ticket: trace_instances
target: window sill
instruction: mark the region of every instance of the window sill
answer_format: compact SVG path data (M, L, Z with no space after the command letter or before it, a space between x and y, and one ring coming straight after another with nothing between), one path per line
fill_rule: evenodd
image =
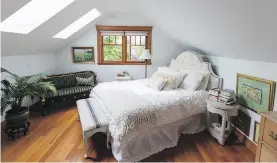
M119 62L102 62L100 63L96 63L99 65L145 65L145 63L143 62L129 62L125 63ZM147 65L151 65L151 62L148 62Z

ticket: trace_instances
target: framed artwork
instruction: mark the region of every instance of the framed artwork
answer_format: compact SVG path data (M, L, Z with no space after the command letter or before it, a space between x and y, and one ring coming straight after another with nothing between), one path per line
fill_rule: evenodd
M259 137L259 135L260 123L259 124L256 120L254 126L254 132L253 141L257 143L258 143Z
M94 63L94 47L73 47L71 48L72 52L72 59L73 63Z
M246 135L249 136L250 126L251 121L251 117L250 117L242 111L240 110L239 109L237 117L232 120L232 121L235 126L236 127Z
M272 111L273 109L274 100L275 88L276 83L274 81L268 80L263 79L238 73L237 76L237 81L236 90L238 101L239 103L248 108L256 112L261 112Z

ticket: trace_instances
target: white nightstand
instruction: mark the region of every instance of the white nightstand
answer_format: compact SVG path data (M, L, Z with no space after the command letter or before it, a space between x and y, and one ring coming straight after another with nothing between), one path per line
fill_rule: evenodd
M213 137L216 138L221 145L224 145L231 132L233 129L233 127L231 127L231 117L233 116L237 116L238 114L239 104L226 105L226 104L214 101L213 101L207 99L207 107L208 111L209 111L207 120L208 122L207 124L211 126L208 126L208 130ZM210 113L212 113L218 114L222 116L222 120L221 124L219 123L214 123L210 124ZM227 127L226 129L226 125L227 123Z

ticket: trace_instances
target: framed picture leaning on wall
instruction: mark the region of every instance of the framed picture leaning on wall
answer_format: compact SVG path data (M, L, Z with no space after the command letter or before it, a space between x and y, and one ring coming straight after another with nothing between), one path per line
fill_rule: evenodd
M275 88L276 83L274 81L268 80L263 79L238 73L237 76L237 81L236 90L238 101L239 103L248 108L256 112L261 112L272 111L273 109L274 102Z
M253 141L256 143L258 143L259 137L259 135L260 123L259 123L256 121L255 120L254 128Z
M73 47L71 48L72 54L72 62L75 63L94 63L94 47Z

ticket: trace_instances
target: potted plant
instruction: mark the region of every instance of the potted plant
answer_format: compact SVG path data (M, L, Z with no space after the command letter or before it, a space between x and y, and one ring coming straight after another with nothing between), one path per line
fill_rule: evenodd
M24 97L33 97L37 96L44 97L45 94L50 91L52 92L56 92L56 87L50 82L44 82L41 80L47 78L47 75L43 74L39 74L28 76L24 76L22 77L12 73L7 70L3 68L1 68L1 73L7 73L9 76L11 80L7 80L5 79L1 81L1 116L6 111L5 119L6 121L7 126L15 126L23 123L27 121L28 121L29 109L30 108L24 107L22 106L22 102ZM7 110L9 107L10 106L10 110Z

